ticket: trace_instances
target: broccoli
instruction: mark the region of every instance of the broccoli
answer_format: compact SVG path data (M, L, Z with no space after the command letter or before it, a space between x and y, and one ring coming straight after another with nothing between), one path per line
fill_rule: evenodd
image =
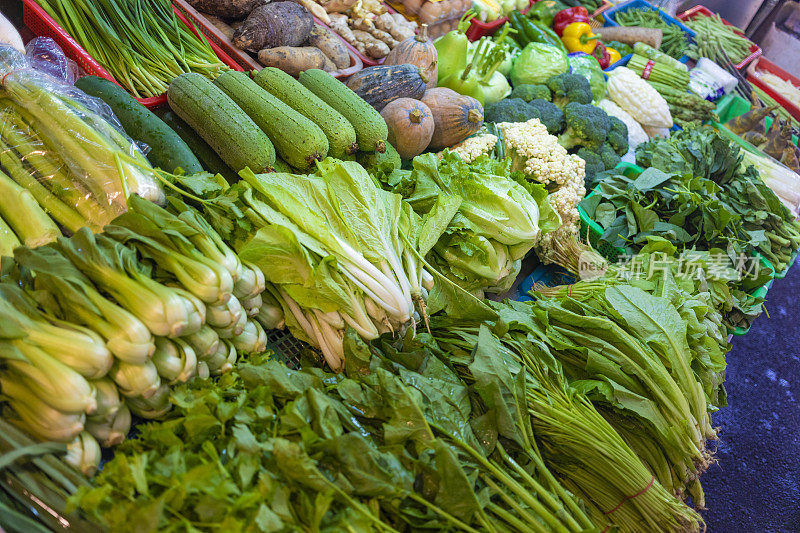
M618 165L621 160L620 156L616 153L610 144L604 143L597 152L599 155L605 167L605 170L610 170L614 168Z
M625 155L628 151L629 146L628 141L628 129L626 124L616 117L609 116L610 126L607 137L607 141L615 151L617 155L621 156Z
M587 190L590 190L592 185L599 180L596 178L603 172L614 169L620 161L620 158L608 144L604 144L596 151L582 146L577 152L577 155L585 161L585 181Z
M599 154L582 146L577 152L578 156L585 161L585 185L587 191L591 190L595 176L605 170L605 165Z
M539 119L551 135L558 135L564 128L564 113L556 106L550 102L542 99L533 99L528 105L536 111L534 117Z
M601 109L592 105L570 102L564 109L566 128L559 137L559 143L567 149L582 146L594 150L598 149L605 141L610 127L610 122L607 114Z
M535 113L525 101L519 98L506 98L495 103L489 104L484 108L484 120L487 122L497 123L508 122L525 122L533 118L538 118Z
M553 98L550 90L547 86L540 84L521 84L516 86L515 86L509 96L509 98L519 98L527 102L531 102L532 100L539 99L549 101Z
M586 78L579 74L563 73L551 77L546 81L546 85L553 92L552 102L562 109L568 104L572 102L583 104L589 104L593 101L593 96L589 82Z

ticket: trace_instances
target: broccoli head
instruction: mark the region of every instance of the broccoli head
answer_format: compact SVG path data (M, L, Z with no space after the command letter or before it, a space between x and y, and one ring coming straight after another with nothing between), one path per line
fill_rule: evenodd
M531 102L532 100L539 99L549 101L553 98L550 89L546 86L542 84L521 84L516 86L515 86L509 96L509 98L519 98L527 102Z
M552 102L562 109L568 104L572 102L580 104L590 104L593 99L591 88L588 80L583 75L568 73L564 73L550 77L545 83L552 93Z
M607 136L607 141L615 151L617 155L621 156L625 155L628 151L629 146L628 141L628 129L626 124L616 117L609 116L610 127Z
M538 118L535 111L523 100L519 98L506 98L495 103L487 105L484 110L484 120L487 122L497 123L508 122L516 123L517 122L525 122L533 118Z
M610 127L609 117L603 110L590 104L583 104L572 102L565 106L564 113L566 128L559 137L559 143L567 149L582 146L596 151L606 140Z
M604 144L596 151L582 146L577 152L577 155L585 161L585 183L587 190L590 190L594 184L598 181L598 177L604 172L614 169L620 161L620 157L616 154L609 144Z
M610 144L604 143L597 152L599 155L603 163L606 170L610 170L617 166L621 160L620 156L616 153Z
M605 166L599 154L585 147L581 147L577 152L578 156L585 161L585 185L587 191L591 190L595 176L606 170Z
M564 128L564 113L556 106L550 102L542 99L533 99L528 105L535 110L535 117L539 119L551 135L558 135Z

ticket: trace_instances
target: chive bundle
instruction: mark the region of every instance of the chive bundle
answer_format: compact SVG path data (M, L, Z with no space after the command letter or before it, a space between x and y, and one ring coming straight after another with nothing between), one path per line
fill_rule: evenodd
M207 40L196 35L176 17L169 0L40 0L40 4L57 23L65 30L127 90L137 98L146 98L161 95L166 91L172 79L185 72L197 72L213 79L226 67L216 56Z

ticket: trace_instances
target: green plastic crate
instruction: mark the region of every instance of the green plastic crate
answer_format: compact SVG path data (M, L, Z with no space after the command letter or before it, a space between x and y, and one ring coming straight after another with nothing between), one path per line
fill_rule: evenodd
M747 100L735 95L731 94L724 97L719 100L715 111L720 119L720 123L710 122L714 127L719 129L720 126L724 128L724 123L731 119L742 115L749 111L751 107L751 103ZM735 137L734 141L750 151L760 151L755 147L748 143L726 128L725 132L731 136ZM767 129L771 126L773 118L767 116L765 125ZM793 135L792 140L793 144L798 144L798 137Z
M612 263L616 263L621 255L631 254L631 251L625 248L620 248L614 247L605 242L601 243L599 241L604 231L600 225L589 217L587 213L579 206L578 211L580 216L581 228L581 236L587 239L594 249L598 251L605 259ZM633 179L645 170L633 164L621 162L615 168L620 174ZM585 197L588 198L594 194L594 190Z
M289 367L295 369L300 367L300 357L303 351L307 349L312 349L307 344L294 338L286 329L280 330L275 329L266 331L267 337L267 350L272 350L274 359L283 362Z
M751 294L754 298L762 298L766 299L768 292L772 285L774 279L770 279L766 284L754 290ZM736 336L744 335L749 332L750 328L737 327L733 329L729 328L729 333ZM772 266L769 261L759 254L756 254L759 258L761 265L768 268L772 269Z

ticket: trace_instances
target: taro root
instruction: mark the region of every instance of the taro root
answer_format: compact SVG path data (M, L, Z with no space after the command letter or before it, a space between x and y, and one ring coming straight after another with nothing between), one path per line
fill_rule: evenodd
M199 11L206 13L225 19L240 19L246 17L257 7L267 2L269 0L187 0L190 5Z
M286 46L297 47L305 42L314 26L314 20L311 14L305 8L294 2L286 1L271 3L257 7L237 29L233 37L233 44L242 49L257 53L262 49Z

